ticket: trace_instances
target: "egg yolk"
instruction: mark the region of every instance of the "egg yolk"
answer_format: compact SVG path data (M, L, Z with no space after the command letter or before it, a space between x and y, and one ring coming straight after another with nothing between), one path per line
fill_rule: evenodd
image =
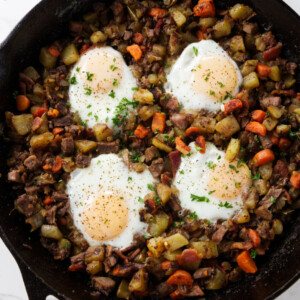
M110 51L104 48L97 48L88 52L82 56L78 65L78 74L76 74L76 78L78 76L80 81L85 87L90 89L94 93L106 94L108 93L119 85L122 79L123 75L123 68L122 61L120 57L116 56Z
M124 199L114 194L107 193L103 194L100 194L84 211L81 216L81 222L83 226L86 233L92 238L99 241L104 241L112 239L118 236L123 232L126 227L128 220L128 208Z
M247 188L251 185L251 179L249 169L244 163L238 167L237 165L237 161L230 162L224 159L223 159L210 171L207 183L207 185L210 191L214 191L213 195L221 200L227 200L229 201L236 198Z
M233 94L236 88L238 80L237 71L232 62L227 58L222 56L216 57L209 57L209 56L200 60L198 65L193 69L191 73L192 79L192 88L199 94L205 94L214 101L221 101L228 97L228 93Z

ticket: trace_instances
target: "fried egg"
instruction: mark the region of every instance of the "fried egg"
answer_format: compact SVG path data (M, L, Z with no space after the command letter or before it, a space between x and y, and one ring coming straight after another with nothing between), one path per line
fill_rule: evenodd
M251 185L251 180L249 168L245 164L241 164L236 161L229 162L225 158L225 152L218 150L212 143L206 142L206 152L202 155L193 141L190 145L191 151L189 155L181 158L181 165L174 178L174 182L179 192L178 196L182 207L196 213L200 219L206 219L214 223L219 219L226 219L231 217L239 210L243 208L242 195Z
M123 248L130 246L133 240L133 235L136 233L145 234L147 225L139 220L139 210L144 207L144 202L140 200L149 192L148 184L155 184L155 181L148 169L141 173L130 171L119 156L115 154L104 154L92 159L89 167L84 169L77 169L71 173L71 178L68 182L67 187L67 191L70 201L70 206L75 225L80 231L91 246L97 246L103 244L109 244L116 247Z
M212 40L203 40L199 42L190 44L185 49L172 67L167 77L167 82L165 85L166 92L170 93L177 98L179 102L185 110L190 111L204 109L214 112L220 110L223 103L227 102L232 97L234 97L239 90L239 87L242 83L242 76L237 65L223 49L217 43Z
M72 112L78 112L79 116L84 123L85 121L90 128L97 123L105 123L111 128L113 128L113 119L117 107L124 97L130 101L132 101L134 91L132 90L137 84L135 79L130 69L126 64L120 52L117 51L110 47L103 47L90 50L81 56L79 60L74 67L71 74L71 82L69 90L69 96Z

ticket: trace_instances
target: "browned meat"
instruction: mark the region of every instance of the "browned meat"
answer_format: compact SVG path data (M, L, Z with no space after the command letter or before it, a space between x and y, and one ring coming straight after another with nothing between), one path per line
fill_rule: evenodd
M69 209L70 205L70 201L68 200L65 202L60 202L58 205L57 215L60 216L64 216L67 212Z
M79 154L76 157L76 163L77 167L81 168L85 168L89 166L91 161L91 157L85 155Z
M154 178L158 178L161 174L163 170L164 166L164 163L162 158L161 158L154 160L151 165L150 164L149 170Z
M235 268L230 272L228 276L228 280L232 282L236 282L241 279L242 275L243 275L243 271L238 267L236 268Z
M159 151L156 147L152 146L148 148L145 151L145 161L146 163L151 162L154 158L159 156Z
M38 159L35 155L33 155L29 156L26 160L25 158L24 164L28 170L33 171L37 169L41 166L42 162L39 160Z
M189 123L188 122L185 114L178 113L174 113L170 118L171 122L177 127L183 130L184 130L188 127Z
M297 64L293 62L288 62L286 65L286 69L289 74L291 75L295 75L295 71L297 67Z
M124 7L120 2L114 2L111 6L111 8L113 12L114 16L118 16L123 13Z
M204 293L197 283L194 283L191 289L187 289L187 287L185 286L179 286L178 289L181 295L185 296L186 297L195 297L204 296Z
M264 51L262 56L262 60L267 62L273 60L279 56L282 49L282 43L279 42L277 45L271 48Z
M266 49L268 49L275 46L276 45L276 41L275 37L272 33L272 32L269 31L264 34L263 35L263 39L266 45Z
M124 34L124 38L123 36L124 40L128 40L132 38L133 34L133 32L131 31L125 31Z
M254 210L255 214L262 219L269 221L273 220L272 219L272 213L264 206L260 206L260 207Z
M167 284L167 282L162 282L156 286L155 289L154 288L151 295L155 298L153 299L164 298L165 298L176 289L174 286Z
M100 154L117 153L119 152L119 140L115 140L117 141L109 142L98 142L97 151Z
M278 199L280 196L284 191L284 189L282 188L277 188L274 186L272 186L269 190L267 194L264 197L259 203L261 205L268 209L271 206L275 203L276 199ZM271 201L273 200L273 202ZM272 200L271 199L272 197Z
M252 248L253 246L253 244L249 241L246 241L242 242L236 242L232 243L231 248L231 250L236 249L244 250L248 250Z
M55 203L62 202L66 202L68 200L68 196L66 194L58 192L53 192L52 196L51 197L51 202Z
M115 276L120 277L126 277L131 275L135 272L139 270L138 269L142 267L144 265L141 265L133 263L128 263L130 264L122 265L118 265L114 268L113 273Z
M222 225L220 225L218 229L214 233L212 237L212 241L213 241L218 244L221 242L224 236L228 230L228 228L226 226Z
M268 135L264 136L258 135L258 136L263 148L266 149L270 149L272 147L272 143L271 139Z
M169 206L171 207L174 212L178 212L182 210L182 208L178 200L172 196L171 196L170 200L168 202Z
M206 267L208 268L202 268L198 269L194 272L193 277L196 279L201 279L206 277L211 276L211 275L213 271L214 270L210 267Z
M27 91L30 92L32 91L33 87L33 86L35 83L31 78L27 76L23 73L20 73L19 76L20 81L24 83L25 83Z
M56 205L54 206L50 207L52 208L47 209L46 213L46 217L47 223L52 225L56 225L56 217L55 219L57 207Z
M53 122L54 127L56 127L69 126L73 124L73 117L69 114L61 118L54 119Z
M67 156L72 154L74 151L74 141L72 137L65 137L67 138L63 138L61 142L61 150L63 154L63 155Z
M108 295L114 288L116 284L116 282L110 278L108 277L92 277L92 281L91 282L93 287L102 293L106 295Z
M271 105L274 106L278 107L281 103L281 98L276 96L268 96L266 97L261 100L260 99L260 104L262 108L266 108Z
M108 272L111 268L115 266L117 262L117 259L113 253L113 247L111 245L107 245L106 248L106 252L105 259L104 263L106 272Z
M275 165L273 169L273 171L271 181L272 183L276 183L279 179L288 178L289 178L289 173L287 165L284 161L278 160Z
M154 275L158 280L162 280L163 277L165 272L162 270L161 265L162 264L157 264L157 260L155 258L149 257L148 257L145 262L146 266L146 270L150 273Z
M35 206L34 200L35 198L26 194L22 194L22 195L18 197L15 204L19 211L23 213L27 217L29 217L37 213L37 210Z
M258 30L258 26L257 23L250 23L244 22L243 25L243 31L247 33L253 35L251 34L255 34Z
M164 105L167 109L172 110L174 110L178 108L178 100L174 97L169 96L169 98L168 99L164 101Z
M18 170L13 170L8 173L8 180L13 182L20 183L25 183L25 180L26 174Z
M60 112L58 113L62 116L65 116L68 112L67 106L63 103L62 102L58 102L55 106L55 108Z
M34 185L26 187L25 188L26 193L31 195L34 194L35 194L41 190L41 187Z
M173 178L176 174L176 173L178 170L180 166L181 162L181 153L178 151L174 151L170 153L169 152L169 156L171 163Z

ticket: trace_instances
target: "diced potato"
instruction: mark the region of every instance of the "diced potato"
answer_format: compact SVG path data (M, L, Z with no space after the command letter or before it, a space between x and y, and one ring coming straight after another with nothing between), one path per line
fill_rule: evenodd
M140 173L144 172L147 168L147 166L145 164L140 162L135 162L137 163L133 163L132 166L132 170L136 172L136 173Z
M93 44L95 44L99 42L105 42L107 40L107 36L102 32L101 31L97 31L95 32L91 35L90 39Z
M183 252L180 250L176 250L172 252L168 251L165 251L163 255L165 259L172 261L175 261L178 254L179 255Z
M154 137L152 140L152 144L159 149L168 153L172 151L172 148L164 143L165 142L160 141L158 138Z
M31 130L33 119L33 115L31 114L22 114L20 115L16 115L12 116L11 120L13 128L14 128L19 135L24 135L28 134Z
M288 134L291 128L291 125L280 124L282 125L278 125L276 128L276 132L280 135L278 136L282 136Z
M158 83L158 78L157 74L152 73L154 74L149 74L148 76L148 80L150 84L154 84L154 85Z
M54 135L52 133L48 132L38 135L35 135L31 137L30 142L30 146L35 149L39 149L47 147L54 139Z
M43 86L41 85L42 84L36 83L33 88L33 94L40 97L41 98L43 98L45 93L44 92Z
M223 37L228 36L231 34L231 25L229 20L225 19L220 21L219 21L213 26L214 32L214 38L218 39Z
M257 203L259 198L258 197L257 191L256 191L255 187L252 186L249 190L247 194L247 196L245 200L244 199L244 204L246 209L254 209L256 207L256 203Z
M236 223L241 224L246 223L250 221L250 215L247 209L245 208L241 210L237 212L237 213L233 219Z
M41 236L47 238L52 239L59 240L63 238L63 235L57 226L53 225L47 225L45 224L41 226Z
M205 288L208 290L217 290L221 289L227 285L227 280L226 273L223 271L217 268L215 268L215 272L214 273L205 283Z
M60 249L70 249L71 247L71 242L68 240L64 238L63 238L59 240L58 245Z
M233 115L230 115L220 121L216 124L216 128L215 128L217 132L226 137L230 137L234 134L240 130L240 128L239 124L236 119Z
M181 43L182 39L182 35L176 32L177 31L172 31L170 35L169 44L169 51L170 55L174 55L181 49L182 45Z
M49 128L48 127L48 120L47 113L44 113L41 117L41 118L43 121L43 122L40 128L37 129L36 133L41 134L47 132L48 132Z
M271 178L272 174L272 162L271 162L264 164L259 167L259 173L260 173L262 178L265 180L269 180Z
M266 180L264 179L255 179L257 180L253 180L253 185L256 189L258 193L260 196L264 195L268 192L268 188L266 182Z
M88 140L76 140L75 143L75 147L81 151L83 153L87 153L94 150L97 146L97 142Z
M287 89L291 88L296 82L296 80L293 76L289 76L285 78L284 83Z
M186 136L186 131L177 127L174 127L175 138L176 137L181 137L183 140Z
M283 230L283 226L282 222L278 219L276 219L273 221L273 225L272 227L274 231L275 235L279 235L282 234Z
M53 56L48 52L48 48L46 47L45 47L41 49L39 59L40 62L45 68L49 69L54 68L56 64L57 58Z
M151 118L154 114L154 113L159 111L159 107L157 105L151 106L145 105L146 106L142 106L138 111L138 114L140 118L144 121L146 121Z
M23 73L34 81L38 80L40 77L39 73L38 73L34 67L30 66L26 68L23 72Z
M265 43L263 38L261 37L263 36L257 36L255 39L255 45L257 50L263 52L266 48L266 43Z
M104 32L108 37L112 39L116 38L119 33L119 29L118 25L110 23L110 24L105 27L104 28Z
M149 90L145 89L139 89L139 90L134 92L133 96L133 100L136 101L137 101L141 104L153 104L154 97L152 93Z
M149 250L155 258L159 258L165 250L164 239L163 237L155 237L157 238L152 238L148 241L147 246Z
M131 280L129 284L129 291L134 292L143 292L147 290L147 285L148 275L145 270L146 269L141 269L135 273Z
M246 51L243 38L241 35L236 35L238 36L235 36L231 39L230 46L231 51L235 52L233 53L240 52L244 52Z
M269 113L272 118L277 119L281 118L282 114L283 116L284 111L284 107L279 107L281 108L274 106L270 105L272 106L268 106L267 109Z
M77 62L79 58L79 54L77 49L75 45L74 44L70 44L64 49L61 55L62 61L65 63L63 64L69 65L73 64Z
M272 131L276 126L278 122L277 120L270 117L269 117L265 119L262 124L266 127L267 131Z
M242 20L243 20L247 18L251 15L253 11L251 7L241 4L236 4L229 10L229 14L233 19Z
M158 196L162 203L165 204L170 198L172 192L170 187L167 185L162 183L158 183L156 188Z
M139 263L144 263L147 257L146 248L144 248L136 257L134 260L134 262Z
M238 154L240 150L240 140L238 139L231 138L230 143L228 145L226 152L225 158L229 161L233 161Z
M171 15L175 22L178 27L181 27L186 21L186 17L178 10L173 10L171 14Z
M169 217L166 213L162 212L159 212L153 216L153 220L149 223L148 231L150 235L154 236L158 236L162 234L167 228L169 224Z
M165 46L158 44L154 44L152 48L153 52L157 54L162 57L166 55L167 50Z
M95 124L93 127L94 134L98 142L99 141L106 141L108 137L113 135L113 133L111 129L105 124Z
M93 261L89 263L88 263L86 267L86 270L89 274L94 275L98 273L103 270L103 266L101 262L99 261Z
M205 259L209 259L213 258L218 257L219 253L218 252L217 244L212 241L208 240L209 241L199 241L191 242L190 244L190 248L197 250L198 253L203 255L204 260Z
M26 224L30 224L31 226L31 232L32 232L39 228L43 225L44 221L44 219L46 212L43 208L42 210L30 217L26 219ZM24 212L19 205L16 205L16 207L18 210L20 212L24 214Z
M272 79L272 80L277 82L281 80L280 70L278 66L272 66L271 69L271 73L269 74L269 78Z
M105 250L103 246L92 246L88 248L85 255L85 262L86 264L90 263L94 261L99 261L103 262L105 258Z
M244 77L253 72L254 72L258 63L258 60L248 60L242 65L241 72Z
M169 252L172 252L184 246L188 245L189 242L186 237L179 233L177 233L165 238L164 240L165 246Z
M196 127L200 129L201 133L205 134L206 133L214 133L216 126L216 119L214 118L201 116L197 115L193 122L192 126Z
M130 293L129 289L129 285L128 281L123 279L120 284L117 291L117 298L125 299L129 299Z
M200 25L203 27L208 28L206 27L211 27L215 25L217 21L217 19L213 17L209 17L207 18L200 18L199 22L199 26Z
M251 72L251 73L244 77L243 81L243 85L245 89L251 90L255 88L259 87L260 84L259 79L256 72Z
M72 158L73 157L64 157L63 169L65 172L70 173L76 169L76 166Z

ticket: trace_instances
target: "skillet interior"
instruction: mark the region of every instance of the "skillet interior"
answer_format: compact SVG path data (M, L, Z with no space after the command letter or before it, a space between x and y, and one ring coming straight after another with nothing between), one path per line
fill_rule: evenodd
M6 156L8 145L2 140L0 146L0 154L3 159L0 162L0 171L2 175L0 182L0 235L18 261L22 271L30 299L43 299L50 293L64 298L79 299L92 299L87 288L87 278L79 274L71 274L67 272L67 263L55 262L52 257L41 245L37 234L28 234L30 226L24 226L24 220L22 216L15 212L10 213L13 208L13 201L16 195L6 180ZM2 123L5 110L13 110L14 102L11 94L16 88L18 71L30 64L36 64L40 47L65 34L68 27L67 22L88 9L94 1L86 0L44 0L27 15L0 48L0 118ZM226 289L216 292L207 293L206 299L231 299L238 297L245 300L249 299L272 299L283 291L299 277L300 273L300 213L294 215L292 226L286 229L281 239L272 244L272 249L265 257L258 259L259 271L256 275L249 276L238 283L229 285ZM300 18L280 0L215 0L216 6L225 8L237 2L249 4L256 10L259 23L265 28L271 28L277 36L284 44L285 56L300 65ZM32 251L23 246L24 243L32 246ZM297 86L300 87L300 77L298 72Z

